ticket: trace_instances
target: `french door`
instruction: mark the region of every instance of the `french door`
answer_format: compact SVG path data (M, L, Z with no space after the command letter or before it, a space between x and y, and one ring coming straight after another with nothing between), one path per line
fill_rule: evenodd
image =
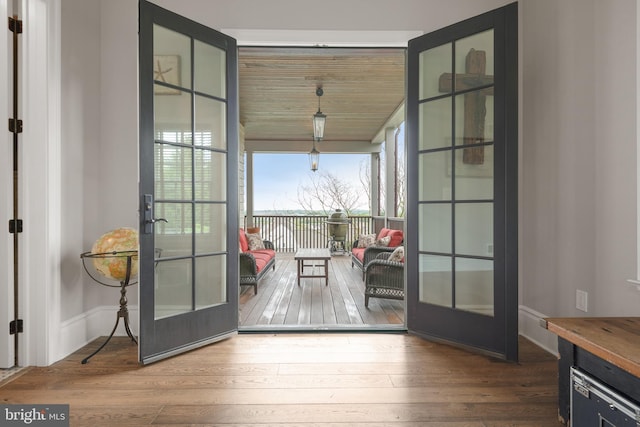
M407 187L409 204L407 214L407 327L414 333L475 348L512 360L517 360L518 349L517 294L517 143L517 98L517 5L515 3L409 41L407 68Z
M237 59L236 41L232 38L145 1L141 0L139 42L140 104L140 318L139 356L142 363L148 363L224 338L238 330L238 126Z

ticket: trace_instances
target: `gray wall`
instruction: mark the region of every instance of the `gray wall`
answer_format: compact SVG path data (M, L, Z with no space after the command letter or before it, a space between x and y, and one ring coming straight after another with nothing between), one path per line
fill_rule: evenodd
M575 309L576 288L589 293L589 315L602 316L640 314L640 293L625 280L636 275L636 6L634 0L598 1L566 0L522 1L522 110L521 173L522 178L521 211L521 303L548 316L580 316L586 314Z
M121 227L137 227L137 195L138 171L137 144L137 15L123 14L118 10L131 7L136 1L63 0L61 18L62 94L62 186L63 190L61 292L61 320L65 321L100 306L118 304L119 292L96 284L83 272L79 254L90 250L95 240L106 231ZM137 292L133 287L128 296L130 304L137 305Z

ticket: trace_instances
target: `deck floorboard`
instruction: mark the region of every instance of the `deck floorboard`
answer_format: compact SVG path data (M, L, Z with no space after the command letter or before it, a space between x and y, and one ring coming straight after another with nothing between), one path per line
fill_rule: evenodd
M275 270L264 275L258 286L258 294L254 295L252 287L241 288L240 301L240 327L244 328L272 326L276 328L280 326L298 326L331 327L352 326L356 325L383 328L391 326L396 327L404 325L404 301L379 299L374 298L370 299L368 308L364 306L364 284L361 271L351 265L349 254L333 256L329 264L329 282L327 287L323 278L303 278L299 287L297 281L296 262L293 258L294 253L278 253ZM312 267L305 267L305 273L309 274ZM314 267L316 273L320 274L320 267Z

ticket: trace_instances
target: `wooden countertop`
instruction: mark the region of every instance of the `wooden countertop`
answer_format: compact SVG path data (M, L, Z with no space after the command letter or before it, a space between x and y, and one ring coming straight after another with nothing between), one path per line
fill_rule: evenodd
M628 372L635 376L640 377L640 317L618 317L598 318L593 317L589 318L546 318L547 329L568 341Z

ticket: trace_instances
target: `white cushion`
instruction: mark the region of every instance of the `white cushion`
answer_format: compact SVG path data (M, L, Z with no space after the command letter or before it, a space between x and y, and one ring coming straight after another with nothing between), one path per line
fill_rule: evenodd
M404 258L404 247L402 246L398 246L391 254L388 259L388 261L401 262L403 262Z

